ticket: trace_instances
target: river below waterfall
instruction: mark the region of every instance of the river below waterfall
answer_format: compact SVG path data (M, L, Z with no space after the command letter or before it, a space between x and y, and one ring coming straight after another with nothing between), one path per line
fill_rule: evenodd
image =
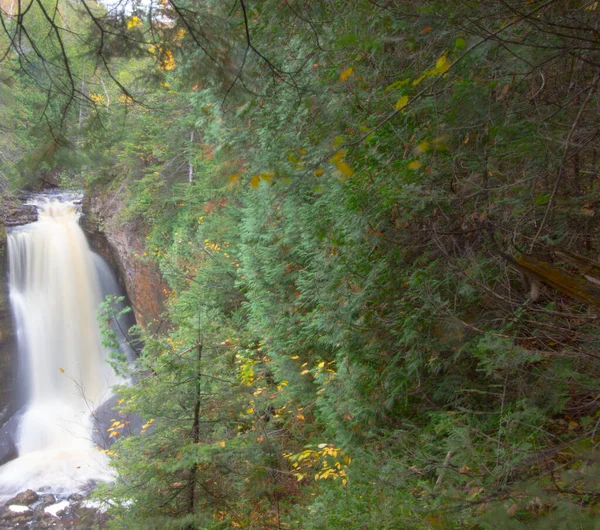
M101 344L97 312L104 295L108 267L101 257L91 252L79 222L80 195L60 194L34 196L28 201L37 208L39 218L36 222L11 229L8 233L9 291L16 326L20 360L18 385L24 405L18 414L15 440L18 457L0 468L0 501L26 489L65 494L84 491L94 482L110 480L111 474L106 457L92 442L93 411L110 396L110 388L117 380L106 361L107 353Z

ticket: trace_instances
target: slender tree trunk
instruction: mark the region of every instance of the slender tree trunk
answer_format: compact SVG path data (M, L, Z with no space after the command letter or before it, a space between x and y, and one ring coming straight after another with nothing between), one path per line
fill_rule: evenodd
M190 152L190 158L188 164L188 175L189 183L191 184L193 180L193 172L192 157ZM191 131L190 140L190 151L192 146L194 138L194 130Z
M100 77L100 81L106 98L106 104L107 110L110 106L110 97L107 91L104 83L102 77Z
M84 92L85 78L85 61L83 61L82 69L81 82L81 90L82 96ZM78 124L78 129L80 129L82 124L83 115L83 111L82 102L80 99L79 109Z
M199 343L197 353L197 365L196 369L197 373L196 390L196 395L193 412L192 438L193 444L198 444L200 436L199 425L200 417L201 395L201 383L200 368L202 357L202 352L203 346ZM193 514L195 507L195 488L197 468L195 462L189 470L188 511L189 514ZM188 530L193 530L193 525L188 526Z

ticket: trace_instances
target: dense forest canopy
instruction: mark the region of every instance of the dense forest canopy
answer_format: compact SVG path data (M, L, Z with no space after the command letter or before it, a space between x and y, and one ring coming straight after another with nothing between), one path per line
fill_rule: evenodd
M1 0L0 167L5 202L18 187L34 186L51 174L95 197L113 197L107 222L135 225L146 236L146 250L138 259L157 263L168 285L164 327L142 332L144 347L135 367L117 366L136 382L120 389L122 410L143 417L142 432L126 437L127 425L115 419L111 459L119 478L96 492L110 502L114 528L474 528L593 528L597 527L600 425L598 203L600 42L598 2L578 0L423 1L179 0L101 4L85 0Z

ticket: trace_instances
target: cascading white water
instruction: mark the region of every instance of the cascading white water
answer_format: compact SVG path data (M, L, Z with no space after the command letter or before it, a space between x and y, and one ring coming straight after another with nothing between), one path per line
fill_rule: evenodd
M9 291L15 317L24 385L26 393L26 406L20 419L17 434L18 458L0 468L0 495L6 496L27 488L37 490L47 489L56 492L74 492L85 488L91 480L109 480L110 474L104 454L95 449L91 439L92 419L91 412L109 396L110 388L115 381L111 368L105 361L97 320L97 311L101 301L99 281L92 253L78 223L79 215L73 201L44 200L35 202L38 209L38 221L11 231L8 235L9 275Z

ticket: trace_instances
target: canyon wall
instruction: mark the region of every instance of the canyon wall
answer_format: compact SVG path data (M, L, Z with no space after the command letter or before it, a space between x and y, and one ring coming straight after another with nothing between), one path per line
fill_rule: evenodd
M137 322L143 329L153 333L158 332L166 326L162 316L167 292L167 285L155 264L144 256L145 246L145 229L139 222L123 221L119 215L122 205L117 193L106 193L90 197L85 197L83 204L84 217L82 223L92 249L102 255L117 273L119 281L126 291Z

